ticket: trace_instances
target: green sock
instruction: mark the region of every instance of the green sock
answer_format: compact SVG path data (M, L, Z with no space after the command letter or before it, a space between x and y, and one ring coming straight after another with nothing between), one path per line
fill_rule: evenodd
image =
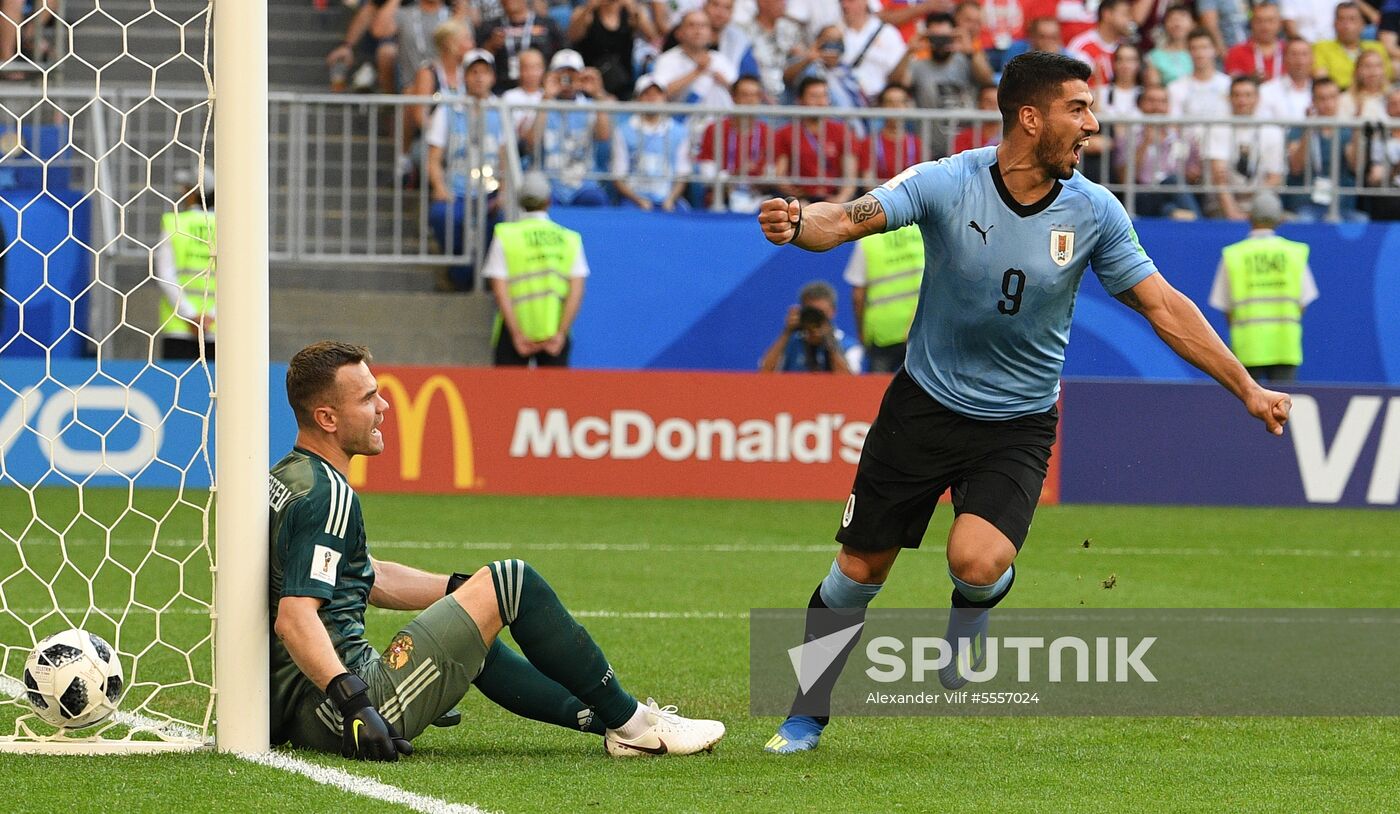
M629 720L637 709L637 700L623 689L602 651L585 630L568 612L544 578L521 559L491 562L491 570L501 616L527 659L547 677L560 684L593 709L598 719L608 728L617 728Z
M593 710L561 686L544 675L525 658L506 645L498 637L488 652L482 670L473 683L486 698L515 715L574 730L603 734L605 727Z

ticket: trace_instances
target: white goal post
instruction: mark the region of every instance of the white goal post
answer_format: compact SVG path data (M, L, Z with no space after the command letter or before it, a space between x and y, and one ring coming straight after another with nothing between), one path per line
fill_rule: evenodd
M269 748L268 478L269 462L269 213L268 0L42 0L23 21L0 16L21 45L14 55L0 54L0 71L29 72L33 81L0 86L0 263L0 297L0 752L40 754L131 754L202 749L248 754ZM34 713L25 688L25 661L37 640L74 626L108 640L125 672L124 696L112 716L86 730L54 729ZM186 314L177 303L188 274L217 287L217 362L162 356L163 300L189 325L197 347L212 323ZM217 177L217 238L206 228L207 269L169 275L167 219L184 210L212 220ZM53 38L52 57L40 64L34 38ZM49 318L67 308L66 326Z
M216 368L217 456L216 488L215 675L218 750L246 753L266 751L269 742L268 483L269 459L268 175L269 159L268 94L268 0L214 0L216 173L219 178L220 253L218 267L221 354Z

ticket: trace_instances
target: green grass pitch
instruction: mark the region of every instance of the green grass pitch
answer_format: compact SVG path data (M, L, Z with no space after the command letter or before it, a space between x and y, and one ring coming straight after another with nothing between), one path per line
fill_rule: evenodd
M690 758L620 761L605 758L599 739L511 718L474 694L463 701L464 725L423 735L412 758L392 766L357 764L304 752L298 756L432 797L510 812L645 811L959 811L1394 811L1400 790L1393 763L1400 750L1400 727L1394 719L1236 718L838 719L816 753L781 759L760 753L777 720L748 717L746 610L752 607L802 607L831 560L839 503L808 503L366 495L362 497L374 554L439 571L467 570L499 556L525 557L550 580L603 646L628 689L728 723L729 733L715 753ZM1384 607L1396 605L1400 568L1395 512L1066 506L1041 509L1019 562L1013 605L1021 607ZM285 811L386 812L397 808L232 758L207 754L88 759L0 755L8 811ZM135 582L118 571L96 581L98 605L113 606L124 589L169 606L160 634L171 642L197 643L209 625L193 608L208 595L207 564L190 545L171 549L172 559L150 558L151 517L161 517L163 538L198 538L200 516L169 493L90 490L81 514L71 494L41 492L38 506L50 529L30 527L26 552L29 568L60 584L60 603L86 603L76 571L63 569L54 532L65 531L68 561L81 570L101 561L103 525L117 521L110 552L126 566L146 561ZM943 607L950 592L941 547L952 512L941 507L922 551L905 553L879 603L886 607ZM0 490L0 532L15 537L34 515L25 492ZM6 608L23 608L38 584L24 576L0 583ZM370 640L383 647L404 615L371 610ZM20 553L0 535L0 580L17 571ZM0 610L0 643L15 645L27 632ZM179 671L179 659L157 651L150 669ZM0 724L8 732L15 707L0 707ZM197 710L199 700L171 697L171 704ZM16 678L21 666L12 656L3 672Z

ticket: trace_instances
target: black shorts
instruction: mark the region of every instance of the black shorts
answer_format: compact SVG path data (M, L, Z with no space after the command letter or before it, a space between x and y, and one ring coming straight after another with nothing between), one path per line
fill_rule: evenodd
M951 487L955 514L970 513L989 521L1020 549L1025 540L1047 471L1057 427L1058 410L1002 421L985 421L965 417L944 407L901 369L889 386L865 442L851 494L836 539L841 544L865 551L884 551L895 547L918 548L940 497Z

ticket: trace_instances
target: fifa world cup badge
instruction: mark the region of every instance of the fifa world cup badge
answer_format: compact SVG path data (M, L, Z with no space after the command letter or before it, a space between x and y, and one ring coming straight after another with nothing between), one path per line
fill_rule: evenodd
M414 644L411 636L405 633L400 633L394 638L382 657L385 664L392 669L397 670L401 669L408 664L414 649Z
M1052 228L1050 235L1050 257L1056 265L1062 267L1066 265L1072 260L1073 256L1075 232L1071 229L1059 228Z

